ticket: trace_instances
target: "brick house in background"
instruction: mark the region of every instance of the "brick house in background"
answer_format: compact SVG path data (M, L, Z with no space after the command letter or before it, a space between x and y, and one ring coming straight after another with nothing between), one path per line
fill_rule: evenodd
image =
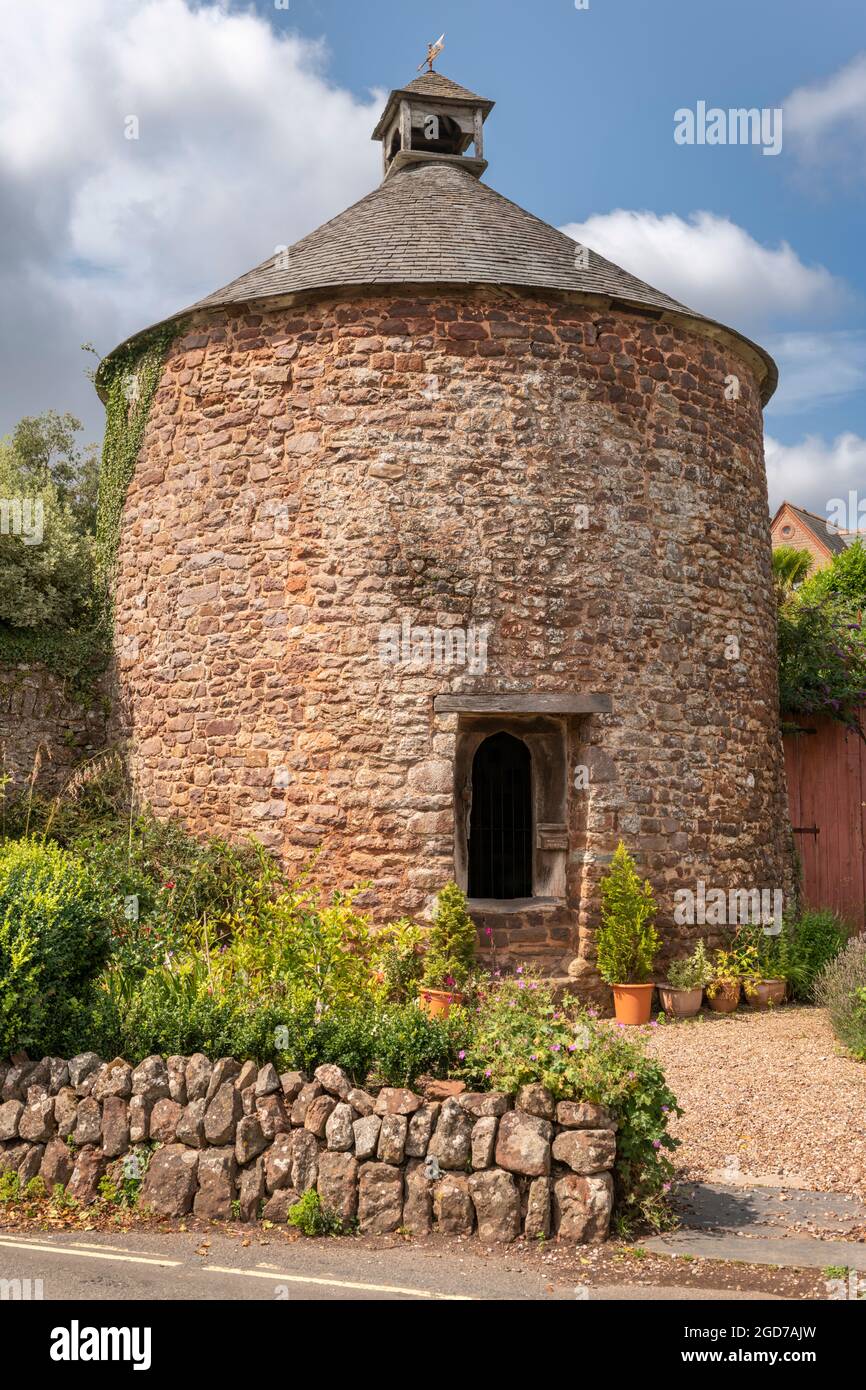
M824 518L783 500L771 522L772 547L788 546L800 550L808 550L813 558L812 570L822 569L831 563L834 556L843 552L854 537L855 533L845 533L834 527Z

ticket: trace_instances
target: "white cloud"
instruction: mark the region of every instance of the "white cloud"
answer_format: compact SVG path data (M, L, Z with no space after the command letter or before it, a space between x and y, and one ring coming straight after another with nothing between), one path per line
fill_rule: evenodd
M90 338L102 352L131 332L184 307L263 260L280 244L291 243L374 187L380 176L378 150L369 137L382 103L380 93L364 104L326 81L323 48L290 32L291 13L277 13L286 33L279 34L252 11L190 0L75 0L71 5L49 0L0 0L0 44L5 68L0 93L0 250L4 307L0 412L6 429L22 414L50 406L76 409L96 425L101 415L83 375L78 343ZM124 139L125 117L138 116L140 139Z
M866 439L851 432L844 432L830 442L817 435L808 435L796 445L785 445L769 435L765 439L765 446L770 509L773 513L784 499L824 516L828 516L828 504L832 498L846 498L851 488L866 498Z
M839 330L822 333L794 332L766 337L761 341L779 365L779 387L766 410L769 415L790 415L835 402L856 392L866 390L866 330Z
M562 231L691 308L745 332L758 333L767 322L805 314L824 316L841 306L850 295L846 286L823 266L806 266L786 241L773 248L762 246L748 232L728 219L705 211L693 212L687 220L675 214L658 215L651 212L619 209L562 227Z
M850 173L850 161L853 155L861 166L866 158L866 53L859 53L847 64L824 80L795 89L783 102L785 137L793 142L796 152L810 163L820 160L823 167L830 162L844 162Z

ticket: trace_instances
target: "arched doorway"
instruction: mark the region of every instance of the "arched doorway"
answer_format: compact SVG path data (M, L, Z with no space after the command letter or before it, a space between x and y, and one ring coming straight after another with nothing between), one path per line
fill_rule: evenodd
M472 796L469 841L469 897L488 899L528 898L532 896L532 785L530 752L523 741L504 731L484 739L475 753L472 769Z

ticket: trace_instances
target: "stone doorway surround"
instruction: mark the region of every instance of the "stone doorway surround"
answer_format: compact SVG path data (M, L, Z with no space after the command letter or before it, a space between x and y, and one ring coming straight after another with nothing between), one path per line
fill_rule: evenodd
M605 694L503 692L484 696L439 695L434 701L434 713L458 715L454 749L455 880L467 892L469 875L469 837L472 807L472 768L476 751L489 736L503 731L524 742L531 756L533 816L532 896L525 899L470 900L470 907L478 912L503 915L566 907L566 871L569 846L568 815L568 724L570 717L611 711L611 698Z

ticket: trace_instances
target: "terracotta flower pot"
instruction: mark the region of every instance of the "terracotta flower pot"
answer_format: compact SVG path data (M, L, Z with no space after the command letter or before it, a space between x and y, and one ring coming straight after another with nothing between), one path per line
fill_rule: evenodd
M733 1012L738 1006L740 999L741 985L739 980L726 980L716 982L707 992L707 996L711 1009L718 1012L725 1013Z
M615 1006L615 1015L617 1022L634 1026L648 1023L650 1019L653 992L655 987L654 983L643 983L639 984L616 984L612 986Z
M746 983L745 988L746 1000L750 1007L758 1011L764 1011L783 1002L785 997L786 987L786 981L779 979L770 980L751 980Z
M454 989L442 990L423 987L419 992L419 1006L431 1017L437 1017L448 1018L451 1005L461 1003L463 998L462 994Z
M699 1012L703 997L703 987L697 987L693 989L676 988L669 985L659 985L659 990L662 1010L668 1015L675 1017L690 1017L695 1015Z

